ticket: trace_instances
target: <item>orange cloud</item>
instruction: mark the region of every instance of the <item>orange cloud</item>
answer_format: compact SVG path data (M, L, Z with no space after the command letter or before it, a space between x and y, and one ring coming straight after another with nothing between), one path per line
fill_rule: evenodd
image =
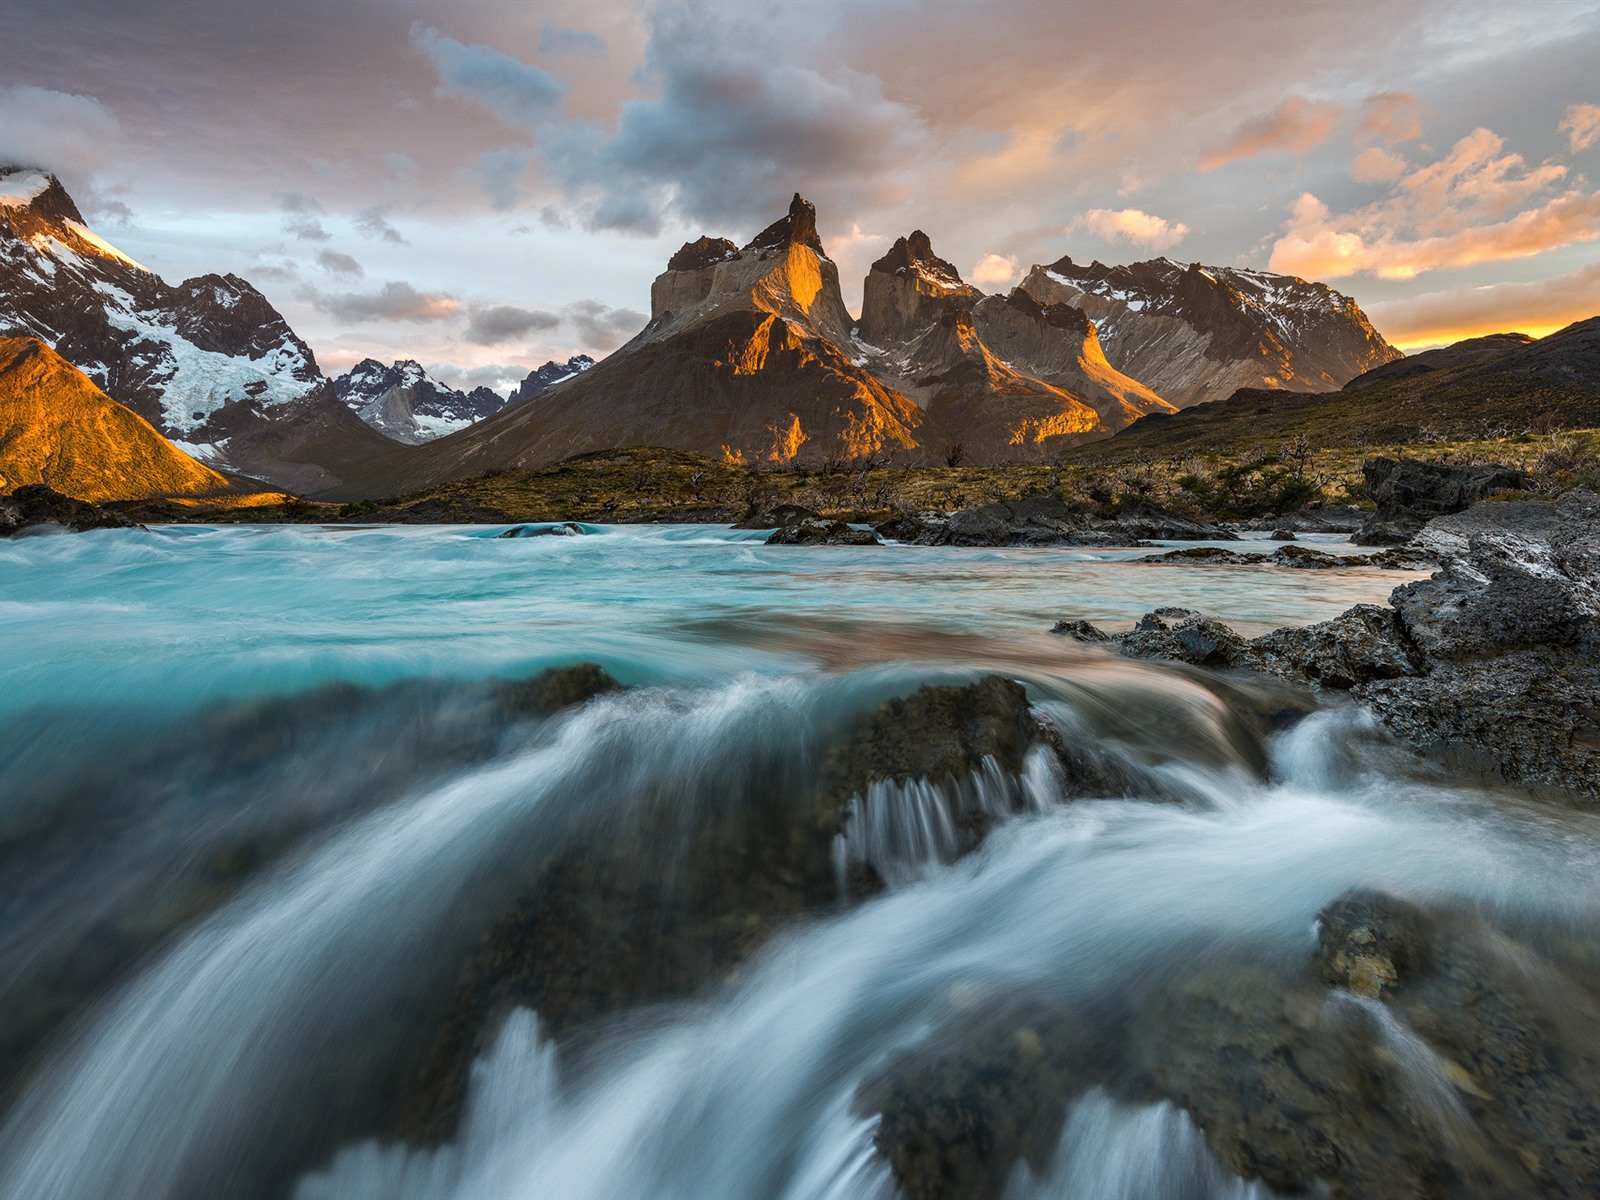
M1422 133L1420 119L1421 103L1415 95L1403 92L1386 92L1369 95L1361 108L1355 138L1357 144L1378 141L1393 145L1420 137Z
M1339 278L1363 272L1387 279L1410 279L1429 270L1528 257L1568 245L1600 239L1600 193L1574 187L1552 195L1553 188L1566 177L1567 167L1553 162L1530 168L1520 155L1504 153L1503 139L1482 127L1461 140L1444 157L1398 177L1389 196L1362 209L1335 215L1316 197L1306 192L1293 205L1287 227L1272 249L1271 269L1318 278ZM1389 170L1393 163L1368 160L1368 168Z
M1570 273L1540 281L1496 284L1490 286L1427 293L1404 300L1387 301L1366 305L1367 314L1391 342L1405 351L1498 332L1521 332L1538 337L1600 313L1600 262Z
M1558 130L1568 133L1573 152L1585 150L1600 140L1600 105L1586 103L1570 105L1565 111Z
M1083 229L1109 242L1123 241L1155 251L1165 250L1177 244L1189 233L1189 227L1137 209L1110 210L1106 209L1092 209L1073 221L1068 227L1068 232Z
M1346 113L1345 107L1335 102L1301 96L1289 96L1271 113L1251 118L1242 123L1227 142L1202 156L1198 164L1199 171L1209 172L1231 161L1274 151L1306 152L1326 141L1333 129Z

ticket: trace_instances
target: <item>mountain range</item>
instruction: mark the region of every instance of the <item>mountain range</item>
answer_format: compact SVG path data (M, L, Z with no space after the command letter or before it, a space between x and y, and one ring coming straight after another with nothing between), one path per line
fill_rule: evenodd
M838 269L818 235L815 207L796 194L786 214L742 244L709 235L683 245L652 284L650 320L634 338L598 363L584 355L533 370L510 394L448 388L415 362L364 360L333 380L266 298L236 275L207 275L172 286L92 233L59 181L41 170L0 167L0 335L38 338L179 448L216 468L308 494L362 499L487 470L538 465L601 449L652 444L744 462L819 464L891 458L908 463L1033 461L1249 387L1324 392L1399 359L1353 301L1324 285L1262 272L1154 260L1127 266L1077 265L1069 258L1031 268L1008 294L987 294L967 283L921 229L900 238L870 267L858 319L843 302Z

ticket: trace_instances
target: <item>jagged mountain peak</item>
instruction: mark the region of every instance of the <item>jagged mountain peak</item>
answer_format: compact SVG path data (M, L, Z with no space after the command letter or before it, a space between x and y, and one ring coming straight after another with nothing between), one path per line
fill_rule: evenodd
M800 336L824 338L839 346L849 345L851 320L841 294L836 265L827 257L816 231L816 208L796 193L785 216L767 227L742 249L730 254L726 240L704 237L681 248L651 287L651 323L619 353L674 335L688 327L733 312L767 312L796 324Z
M22 165L0 165L0 206L26 206L40 216L59 221L71 221L84 225L84 218L69 193L54 174L40 168Z
M1055 327L1081 335L1085 335L1093 331L1093 324L1086 313L1081 309L1065 303L1042 304L1019 286L1013 289L1004 300L1008 305L1029 317Z
M738 247L727 238L714 238L703 235L695 241L685 243L669 260L666 268L670 271L692 271L704 269L734 258L739 254Z
M952 263L939 257L933 250L930 237L918 228L908 236L897 239L890 250L872 264L871 271L888 274L908 273L916 275L942 288L976 294L975 290L964 283L959 271Z
M551 360L530 372L512 393L508 403L516 404L542 394L552 388L576 378L596 365L596 360L586 354L576 354L563 363Z
M338 398L368 426L396 441L408 444L421 444L458 431L504 408L509 400L484 387L465 393L432 379L417 360L400 359L389 365L370 358L359 361L351 370L333 381L333 389Z
M759 252L796 246L806 246L823 258L827 256L818 232L815 206L795 192L786 215L763 230L746 245L746 250Z

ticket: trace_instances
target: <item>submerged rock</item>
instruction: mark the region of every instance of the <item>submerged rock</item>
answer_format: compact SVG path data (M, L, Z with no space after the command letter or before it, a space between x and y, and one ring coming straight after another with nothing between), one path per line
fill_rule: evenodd
M122 529L143 527L103 508L58 492L43 483L20 486L7 495L0 496L0 538L52 532L83 532L99 529Z
M757 761L709 792L725 797L714 806L674 792L665 780L660 795L641 796L620 818L614 807L578 814L565 841L528 863L528 882L516 902L498 918L465 968L447 1017L424 1054L425 1065L407 1092L399 1134L429 1141L450 1136L459 1118L472 1061L512 1007L532 1008L554 1037L569 1044L602 1029L609 1017L645 1004L692 995L729 976L787 922L883 887L872 862L858 860L851 878L841 881L839 853L875 784L923 785L959 835L949 850L960 855L981 843L995 814L992 806L963 806L964 786L993 776L1014 782L1032 748L1060 749L1052 727L1033 711L1020 685L993 675L966 685L930 686L861 714L840 731L814 779L789 760ZM609 678L591 667L546 682L559 695L598 693ZM1064 771L1084 787L1103 782L1085 757L1060 753ZM1009 784L1003 793L1015 800L1021 792Z
M510 539L552 536L577 536L585 534L583 528L573 521L552 525L522 525L507 530L496 536L502 539Z

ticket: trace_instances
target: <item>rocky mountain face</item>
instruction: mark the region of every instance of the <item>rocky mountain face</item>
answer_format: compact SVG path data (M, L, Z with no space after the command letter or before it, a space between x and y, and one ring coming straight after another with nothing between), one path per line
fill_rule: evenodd
M415 360L401 360L389 366L368 358L332 382L336 396L373 429L404 444L419 444L460 430L506 407L508 400L484 386L465 393L434 381Z
M1373 328L1356 302L1322 284L1260 271L1176 264L1165 258L1124 266L1080 265L1065 257L1047 266L1034 266L1019 287L1041 305L1068 305L1082 310L1097 326L1099 342L1109 363L1181 408L1224 398L1243 386L1317 393L1337 388L1360 374L1401 357Z
M819 241L814 206L795 195L787 214L738 249L725 239L702 238L681 248L652 286L652 315L644 330L614 354L529 404L515 404L472 428L429 445L385 456L359 486L367 495L393 492L495 468L539 465L580 453L627 446L661 445L708 455L770 462L851 460L890 453L917 454L923 445L926 415L916 403L880 382L846 351L854 324L840 294L838 271Z
M511 394L508 403L513 404L538 396L550 388L575 378L596 365L596 360L586 354L579 354L570 358L564 363L549 361L532 371Z
M176 448L143 418L106 396L90 379L37 338L0 338L0 494L31 484L45 484L56 491L91 503L152 497L214 495L231 491L231 485L218 473Z
M1078 310L1065 305L1042 306L1018 289L1008 297L988 296L963 281L956 267L934 254L928 235L917 229L872 265L864 284L862 317L853 340L861 363L878 378L918 402L948 438L978 460L1024 457L1120 428L1150 412L1175 411L1159 395L1111 368L1100 349L1093 324Z
M0 167L0 336L38 338L87 375L104 393L145 419L163 435L210 464L303 490L336 484L340 464L382 451L386 444L338 404L309 350L259 292L236 275L205 275L173 286L93 233L56 177L28 168Z

